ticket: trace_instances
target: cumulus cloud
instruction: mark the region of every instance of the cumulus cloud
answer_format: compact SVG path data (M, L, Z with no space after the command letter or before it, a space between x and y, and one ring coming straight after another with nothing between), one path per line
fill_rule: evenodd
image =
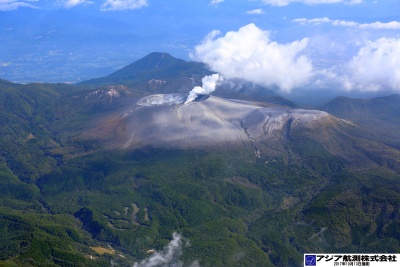
M182 248L189 245L189 241L181 236L183 235L177 233L173 233L173 238L170 242L164 249L163 251L159 252L155 252L154 254L140 262L136 262L132 267L155 267L168 266L181 267L184 265L180 259L182 255ZM199 267L197 260L190 265L190 267Z
M245 13L250 14L264 14L265 12L261 9L255 9L253 10L248 11Z
M249 24L236 31L227 32L223 37L216 38L219 33L218 31L214 31L207 35L203 42L195 47L194 52L190 55L192 59L206 63L212 70L220 73L227 78L240 78L255 83L266 86L277 86L281 91L289 92L295 87L301 86L309 81L313 74L313 70L312 65L309 59L300 53L307 47L308 42L307 38L287 44L280 44L270 40L270 32L261 30L255 24Z
M360 48L357 55L352 58L353 59L344 66L347 73L340 77L346 89L351 90L372 91L387 90L389 89L400 92L400 39L390 38L382 38L375 41L370 41Z
M349 4L358 4L362 3L362 0L314 0L262 0L263 3L268 5L275 6L286 6L292 3L301 3L310 5L323 4L328 4L341 3L341 2Z
M296 22L303 25L308 24L319 25L324 23L328 23L332 25L337 26L354 27L362 29L375 29L380 30L384 29L391 30L396 30L400 29L400 22L396 21L386 22L388 23L381 22L379 21L371 23L366 23L362 24L355 22L351 21L339 20L333 20L326 17L322 17L324 18L319 18L309 19L303 18L293 19L292 21Z
M129 10L133 10L142 8L148 6L147 0L107 0L106 2L102 4L101 9L103 11L112 11Z
M289 93L295 88L301 90L305 88L323 89L336 88L351 91L389 91L400 92L400 38L382 38L375 40L365 40L365 38L349 39L346 43L345 36L341 45L330 39L326 40L327 52L323 50L315 54L314 46L321 45L319 39L304 39L284 44L271 41L270 32L261 30L255 24L249 24L236 31L227 32L224 36L218 31L211 31L200 44L196 46L190 55L192 59L203 62L208 65L210 69L221 74L225 79L240 78L269 88L278 87L282 92ZM328 18L317 18L312 20L306 19L296 19L300 23L330 23L350 27L367 27L373 29L396 29L398 22L359 24L353 25L351 21L335 21ZM314 58L314 66L309 58Z
M6 0L0 0L0 11L9 11L16 10L22 7L37 9L38 7L28 2L35 2L33 1L24 1Z

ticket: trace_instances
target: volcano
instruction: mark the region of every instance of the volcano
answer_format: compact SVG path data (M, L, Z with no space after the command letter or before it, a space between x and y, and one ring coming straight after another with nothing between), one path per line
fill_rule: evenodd
M320 127L324 124L339 123L340 121L324 111L298 109L278 107L273 105L269 106L261 105L255 102L225 99L207 95L201 95L193 102L185 104L185 94L158 94L144 97L121 112L112 114L108 118L101 121L90 133L98 136L103 135L107 136L109 145L120 148L136 148L148 145L158 147L176 147L180 148L216 146L224 143L239 144L245 142L255 142L265 140L276 140L288 137L295 128L309 128Z

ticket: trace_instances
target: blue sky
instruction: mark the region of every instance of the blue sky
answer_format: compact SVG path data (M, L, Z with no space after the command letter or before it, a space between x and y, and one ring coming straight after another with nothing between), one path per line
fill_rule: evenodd
M376 91L400 91L400 0L212 0L189 1L185 0L92 0L32 0L26 1L0 0L0 78L16 81L78 82L87 79L106 75L154 51L166 52L180 58L205 62L214 70L227 77L237 76L285 92L290 92L299 88L326 88L339 87L343 90L367 92Z

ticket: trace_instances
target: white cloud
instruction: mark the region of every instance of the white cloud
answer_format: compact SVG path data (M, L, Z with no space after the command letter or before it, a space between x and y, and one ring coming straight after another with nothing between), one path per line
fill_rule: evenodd
M351 4L359 4L363 3L363 0L352 0L346 3L353 5Z
M309 19L303 18L293 19L292 21L302 24L302 25L307 24L312 24L317 25L322 23L326 23L332 21L329 18L325 17L323 18L319 18Z
M315 0L262 0L263 3L268 5L275 6L286 6L292 3L301 3L310 5L323 4L328 4L341 3L341 2L349 4L357 4L362 3L362 0Z
M249 14L264 14L265 12L261 9L253 9L255 10L250 10L245 13Z
M224 1L225 0L213 0L209 3L212 5L216 5Z
M107 0L106 2L102 4L102 6L101 10L104 11L111 11L130 10L139 9L148 6L147 0Z
M330 22L332 22L332 25L337 26L353 27L357 27L359 24L355 22L350 21L338 20L334 20Z
M327 23L331 24L335 26L349 26L347 27L354 26L359 26L359 24L355 22L350 21L338 20L332 20L326 17L322 17L324 18L319 18L309 19L303 18L293 19L292 21L302 24L302 25L307 24L319 25L323 23Z
M6 0L0 0L0 11L9 11L16 10L19 8L23 7L37 9L38 7L33 5L27 2L35 2L33 1L24 1Z
M94 3L88 0L66 0L61 2L62 5L67 8L71 8L81 4L89 4Z
M400 22L396 21L393 21L385 23L379 21L371 23L366 23L362 24L355 22L351 21L339 20L332 20L326 17L322 18L318 18L310 19L303 18L293 19L292 21L299 23L303 25L305 24L309 24L318 25L324 23L328 23L335 26L356 27L362 29L381 29L396 30L400 29Z
M294 88L307 83L313 74L313 70L312 65L309 59L300 53L307 47L308 39L304 39L286 44L281 44L270 41L270 32L261 30L255 24L249 24L236 31L227 32L224 37L216 38L219 32L214 31L207 35L203 42L195 47L195 51L190 55L193 59L206 63L212 70L220 73L227 78L241 78L259 84L266 86L278 86L282 91L289 92Z
M396 21L392 21L387 23L383 23L378 21L377 22L366 24L361 24L360 23L359 28L366 29L389 29L396 30L400 29L400 22Z
M353 57L351 61L345 65L345 69L348 74L343 76L343 80L347 85L347 89L357 89L363 91L376 91L389 89L400 92L400 39L388 38L382 38L375 41L369 41L360 49L357 55Z

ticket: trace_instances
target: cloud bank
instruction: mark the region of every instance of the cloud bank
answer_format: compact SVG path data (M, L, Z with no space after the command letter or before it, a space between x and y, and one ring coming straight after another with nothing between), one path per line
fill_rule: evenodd
M129 10L133 10L142 8L148 6L147 0L107 0L106 2L102 4L101 9L103 11L112 11Z
M280 44L270 40L270 32L261 30L255 24L249 24L236 31L232 31L219 38L216 38L220 31L214 31L207 35L203 42L195 47L194 52L190 54L192 59L206 63L212 70L220 73L227 78L241 78L262 85L270 87L275 86L285 92L289 92L295 87L303 85L309 81L313 74L313 68L310 60L300 53L307 47L308 42L307 38L287 44Z

